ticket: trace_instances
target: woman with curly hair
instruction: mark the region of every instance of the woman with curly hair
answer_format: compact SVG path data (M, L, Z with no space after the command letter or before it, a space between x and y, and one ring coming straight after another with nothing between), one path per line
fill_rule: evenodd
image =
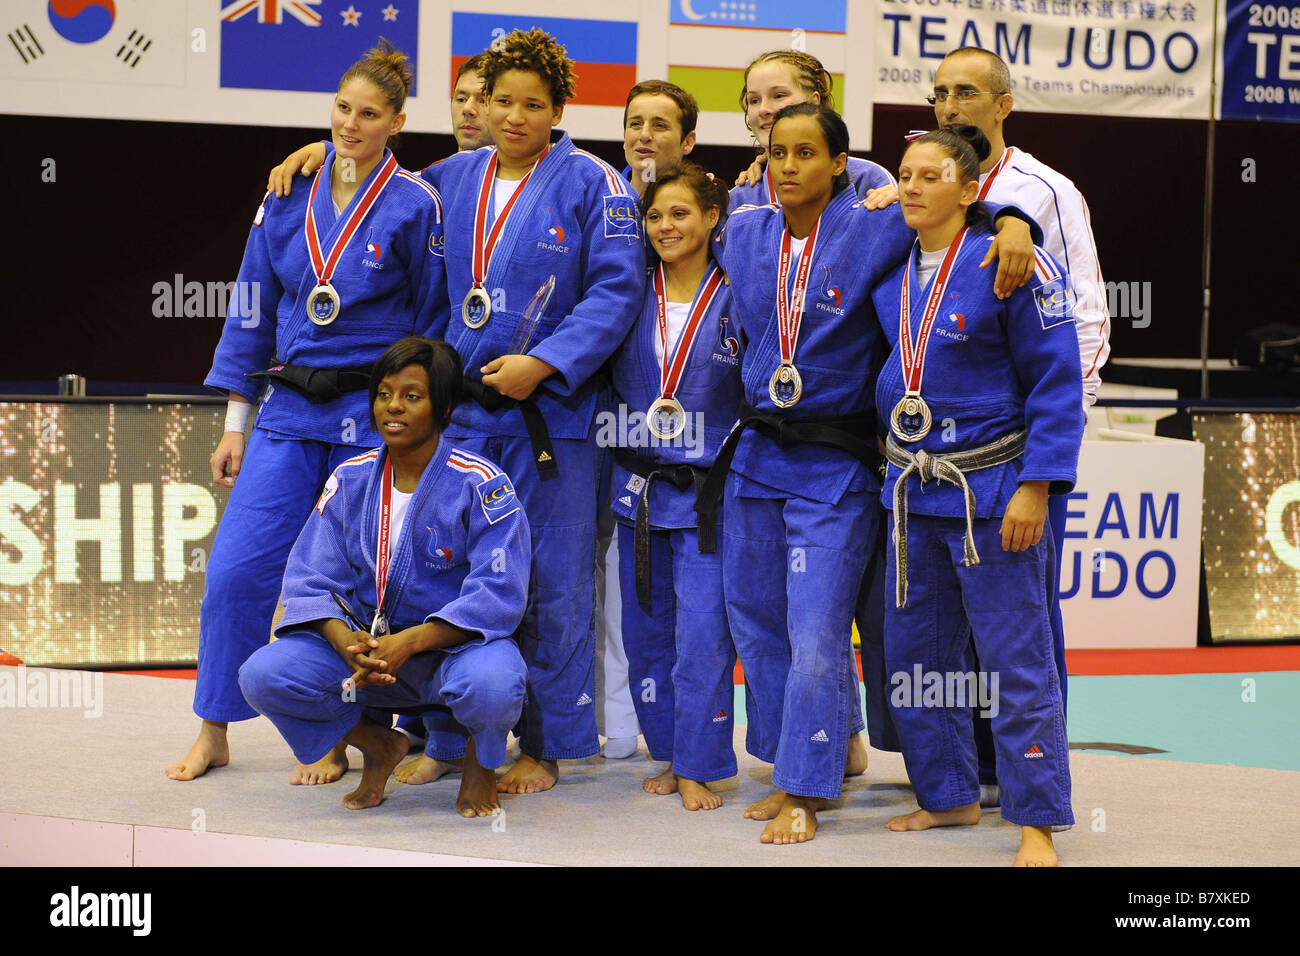
M574 65L561 44L542 30L509 33L484 54L484 91L494 148L456 154L424 170L421 175L447 198L444 218L451 318L445 338L462 356L470 400L456 408L447 434L461 446L494 461L515 478L533 533L533 588L518 640L528 667L528 697L520 727L521 757L497 784L504 793L528 793L550 789L558 777L557 760L593 756L599 749L594 715L593 586L598 465L594 426L608 387L602 368L630 329L643 299L645 267L637 198L629 183L605 162L578 147L559 126L566 101L575 94ZM438 761L458 759L465 749L462 730L449 722L431 726L425 756Z

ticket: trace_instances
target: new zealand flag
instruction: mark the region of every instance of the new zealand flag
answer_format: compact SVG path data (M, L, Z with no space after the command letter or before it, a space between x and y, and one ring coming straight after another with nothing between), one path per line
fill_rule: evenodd
M224 88L271 89L297 91L336 92L341 75L383 36L410 57L412 65L417 62L418 6L417 0L352 0L345 4L339 0L235 0L222 6L220 84Z

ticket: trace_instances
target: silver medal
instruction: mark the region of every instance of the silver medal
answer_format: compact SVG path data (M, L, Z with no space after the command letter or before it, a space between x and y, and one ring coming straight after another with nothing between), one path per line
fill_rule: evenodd
M782 364L773 373L769 382L769 397L776 406L782 408L788 408L797 404L801 397L803 389L801 376L794 364Z
M483 288L476 286L471 288L463 300L462 309L462 317L466 326L472 329L478 329L487 323L492 311L490 298Z
M927 435L932 425L932 414L926 402L919 396L904 396L895 406L891 414L890 424L892 433L902 441L911 442L919 441ZM905 423L904 418L911 420Z
M684 408L676 398L660 396L650 407L646 415L647 426L652 435L662 441L671 441L681 435L685 429L686 417Z
M341 311L341 303L339 295L330 283L326 282L317 285L310 293L307 302L307 314L311 321L318 326L328 326L337 319Z

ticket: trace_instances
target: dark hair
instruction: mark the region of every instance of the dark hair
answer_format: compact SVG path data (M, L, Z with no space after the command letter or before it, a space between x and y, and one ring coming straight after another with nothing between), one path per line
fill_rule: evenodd
M680 182L691 190L701 211L716 207L725 213L729 200L728 190L722 182L713 177L700 165L688 160L684 160L659 172L655 179L649 183L643 201L644 208L649 208L658 189L673 182Z
M671 99L678 107L681 115L682 139L696 129L699 111L698 102L692 94L675 84L661 80L646 80L634 85L629 92L626 100L623 121L626 128L628 109L633 99L640 95L662 95Z
M456 75L455 83L458 83L465 74L471 72L482 73L484 69L485 53L478 53L468 58L460 67Z
M497 79L506 72L516 70L534 73L548 86L553 106L561 106L575 95L575 82L574 61L567 57L565 47L543 30L535 28L525 32L517 29L494 43L493 47L483 53L484 92L489 94L493 91Z
M840 115L831 108L808 102L785 106L775 114L768 137L774 134L778 123L783 119L798 116L813 116L821 129L831 157L848 152L849 146L849 135L847 127ZM834 180L832 195L836 194L851 184L846 162L845 168ZM769 138L769 152L771 143Z
M410 67L410 58L397 49L386 38L380 37L378 45L367 52L366 56L352 65L339 81L339 91L350 79L359 78L367 80L380 90L396 113L401 113L413 80L413 73Z
M955 161L956 169L962 183L979 180L981 163L991 154L991 144L981 130L973 125L961 125L936 130L925 134L911 141L904 151L904 157L911 148L920 144L933 144ZM967 208L966 221L967 226L983 226L992 232L994 222L984 202L976 201Z
M429 396L439 433L446 431L452 411L463 399L463 368L461 359L456 350L445 342L418 336L410 336L401 339L389 346L372 367L369 382L369 395L370 423L373 430L378 431L373 411L380 384L384 378L412 365L418 366L426 370L429 386Z
M719 209L719 219L711 235L716 234L726 219L729 196L726 186L718 179L710 175L702 166L688 160L684 160L680 163L658 171L656 178L651 181L641 202L643 218L652 205L657 191L662 187L675 182L687 187L693 195L700 210L705 213L711 208ZM708 242L709 253L713 254L713 242Z

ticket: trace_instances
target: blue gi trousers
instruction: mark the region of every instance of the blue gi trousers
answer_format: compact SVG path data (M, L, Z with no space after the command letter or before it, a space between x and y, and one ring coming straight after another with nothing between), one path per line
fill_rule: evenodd
M329 475L340 462L364 452L365 448L284 437L255 427L216 535L208 564L200 620L200 638L194 712L201 718L214 721L241 721L258 715L239 692L238 669L255 650L267 644L289 554Z
M874 492L847 492L835 506L797 497L750 498L739 495L739 480L734 473L727 478L724 500L725 523L721 534L726 607L736 649L746 673L750 709L746 745L752 755L774 763L773 784L794 795L835 799L840 795L853 712L861 729L856 668L852 666L851 624L869 552L864 543L875 540L878 514Z
M981 563L971 568L963 565L964 518L910 514L908 522L908 595L905 609L886 600L886 660L891 683L891 705L910 779L922 809L939 811L975 803L979 796L976 752L969 699L926 699L916 684L916 675L937 675L946 691L970 666L969 635L973 634L979 664L993 690L992 721L1003 819L1023 826L1072 825L1069 751L1047 606L1049 582L1055 573L1055 550L1048 528L1039 544L1022 552L1003 552L999 530L1002 518L975 519L974 536ZM886 594L894 595L897 568L892 547L887 555Z
M1056 572L1049 576L1049 615L1053 638L1053 653L1056 664L1063 712L1067 713L1068 679L1065 651L1065 640L1059 592L1059 579L1067 511L1069 499L1064 495L1051 495L1048 499L1048 524L1054 544ZM993 784L997 782L995 752L991 723L987 717L981 717L976 707L973 712L975 737L978 755L979 779L981 784ZM972 645L973 671L980 667Z
M518 734L523 752L537 759L577 759L598 753L594 703L594 562L598 465L594 440L551 439L560 477L544 482L539 477L527 437L487 437L467 433L453 423L446 433L449 440L496 463L513 478L532 531L533 555L528 604L517 641L527 667L528 690ZM427 755L448 760L464 753L464 731L451 716L435 712L426 716Z
M642 607L636 594L634 527L620 522L618 551L624 645L629 667L629 687L641 729L653 760L673 761L675 773L690 780L708 782L732 777L738 772L733 746L734 668L736 657L727 624L721 554L699 554L696 529L651 530L651 611Z
M344 700L342 684L353 672L330 645L314 632L295 630L255 652L239 671L239 684L247 700L274 723L301 763L308 764L322 758L359 723L363 712L385 726L391 725L391 708L437 704L449 707L456 720L474 737L479 764L492 770L506 761L506 735L520 716L525 688L524 664L515 644L507 639L471 646L455 653L428 652L412 656L398 673L395 685L362 688L352 700Z
M866 701L866 725L871 746L879 750L899 753L901 748L888 703L889 690L886 675L884 625L886 595L884 589L887 541L887 512L877 501L875 505L878 515L878 532L874 541L866 543L872 551L861 586L855 611L855 619L860 639L862 675ZM851 717L861 721L858 702L855 696Z

